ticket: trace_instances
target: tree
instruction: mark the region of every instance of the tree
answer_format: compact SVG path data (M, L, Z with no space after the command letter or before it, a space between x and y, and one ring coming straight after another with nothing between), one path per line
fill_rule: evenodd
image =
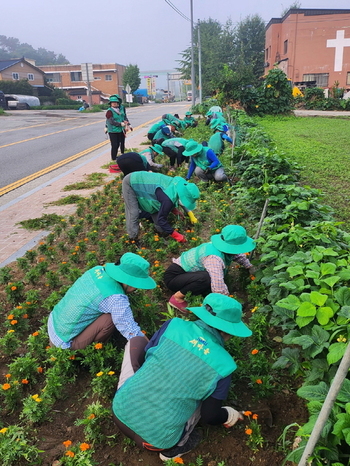
M126 66L125 71L123 77L123 83L124 89L128 83L129 84L131 88L131 93L134 93L139 87L141 82L140 73L139 67L136 65L132 65L130 64Z
M33 88L29 83L27 79L19 79L21 80L14 81L10 80L6 80L0 81L0 89L6 94L14 94L29 95L33 95Z

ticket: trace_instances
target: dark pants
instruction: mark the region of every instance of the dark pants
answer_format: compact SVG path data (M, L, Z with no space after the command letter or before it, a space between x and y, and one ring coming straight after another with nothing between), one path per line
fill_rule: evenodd
M123 172L124 176L130 173L137 171L147 171L145 166L141 157L138 153L132 152L128 152L118 157L117 156L117 161L118 165L122 172Z
M155 132L151 133L150 132L147 134L147 138L152 142L154 137L156 133Z
M176 264L171 264L167 269L164 274L163 279L165 284L171 291L175 292L180 291L184 296L187 292L191 292L194 295L205 295L211 292L211 281L209 273L206 271L186 272L183 268Z
M123 131L122 131L118 133L109 133L109 136L111 144L111 159L115 161L118 153L119 146L120 148L121 154L124 154L125 148L125 135Z
M171 148L169 147L163 147L163 151L170 159L170 163L171 167L175 167L175 161L177 161L177 165L178 167L187 159L181 154L184 152L185 148L183 145L177 152Z
M109 339L116 329L111 317L111 314L103 314L87 327L78 335L72 340L71 349L74 350L78 350L86 348L90 343L95 342L105 342L109 340Z

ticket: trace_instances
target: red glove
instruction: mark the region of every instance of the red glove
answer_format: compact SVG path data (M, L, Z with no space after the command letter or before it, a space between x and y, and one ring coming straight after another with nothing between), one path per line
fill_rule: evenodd
M182 235L175 230L174 230L172 234L170 236L176 240L177 242L184 243L187 241L185 237L185 236Z

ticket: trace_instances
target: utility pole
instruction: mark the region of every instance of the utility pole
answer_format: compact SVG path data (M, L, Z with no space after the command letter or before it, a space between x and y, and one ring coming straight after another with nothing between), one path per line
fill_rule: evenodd
M88 97L90 108L92 108L92 96L90 80L89 74L89 70L88 63L86 63L86 69L87 85L88 89L87 94L88 92Z
M191 73L192 93L192 106L196 105L195 104L195 95L196 91L195 80L194 56L194 41L193 34L194 36L193 25L193 0L190 0L191 16Z
M201 105L202 101L202 78L201 59L201 42L200 25L200 21L198 18L198 56L199 76L199 102Z

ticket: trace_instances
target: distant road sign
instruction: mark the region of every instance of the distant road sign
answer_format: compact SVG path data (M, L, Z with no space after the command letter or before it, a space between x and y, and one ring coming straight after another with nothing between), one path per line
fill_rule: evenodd
M154 78L152 77L157 78L158 78L158 75L150 75L146 76L142 76L147 79L148 78Z
M129 84L128 83L125 87L125 89L128 95L129 94L131 93L131 88Z

